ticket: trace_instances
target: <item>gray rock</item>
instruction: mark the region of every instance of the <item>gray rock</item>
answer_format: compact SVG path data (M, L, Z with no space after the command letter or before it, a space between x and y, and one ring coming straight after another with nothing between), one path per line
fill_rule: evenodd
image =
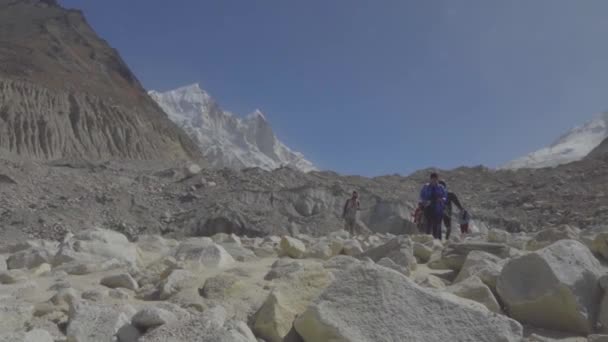
M102 341L112 341L113 337L118 333L120 329L129 324L132 316L135 310L129 306L117 306L97 304L91 304L84 302L80 302L70 306L69 322L66 335L69 342Z
M460 271L469 253L473 251L482 251L496 256L502 259L510 257L511 253L511 248L503 244L477 242L467 242L463 243L453 243L448 245L442 252L442 262L448 267L457 271Z
M153 307L149 307L141 310L135 314L132 319L131 323L136 327L144 331L166 324L173 323L177 321L176 315L166 310L159 308Z
M520 324L504 316L497 316L476 303L453 296L423 289L399 273L371 264L361 264L352 267L337 276L336 280L328 287L307 311L296 319L294 326L305 342L328 341L401 341L405 340L414 342L469 341L489 342L502 341L518 342L522 340L522 328Z
M120 274L110 275L105 277L101 279L100 284L113 289L118 288L123 288L135 291L140 287L137 282L130 274L126 273L122 273Z

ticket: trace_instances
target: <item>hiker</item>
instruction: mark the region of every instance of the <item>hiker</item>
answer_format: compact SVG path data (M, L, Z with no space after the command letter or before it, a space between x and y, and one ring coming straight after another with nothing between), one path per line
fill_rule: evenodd
M460 226L461 234L468 234L469 232L469 228L470 216L467 210L462 210L459 216L459 222Z
M415 211L412 215L413 221L417 228L419 232L420 233L424 234L426 231L425 223L424 218L424 207L423 203L419 203Z
M443 218L443 222L446 228L446 240L448 240L450 236L452 228L452 202L459 209L460 214L464 210L458 198L455 193L449 191L447 185L445 181L442 180L438 182L443 187L447 193L447 200L446 204Z
M442 234L441 225L444 214L444 210L447 199L447 192L439 183L439 178L437 173L432 173L430 176L430 182L424 185L420 193L420 201L424 207L426 226L426 234L432 234L435 239L442 240Z
M357 191L353 191L351 198L347 200L344 207L342 216L345 221L345 230L349 232L351 235L355 235L355 229L358 219L358 213L360 210L360 204L359 197Z

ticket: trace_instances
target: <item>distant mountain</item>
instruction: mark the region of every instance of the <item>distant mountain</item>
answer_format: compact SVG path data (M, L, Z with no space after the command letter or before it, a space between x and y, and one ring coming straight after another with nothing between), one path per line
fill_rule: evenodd
M39 159L81 158L88 159L188 159L201 157L197 147L162 111L151 99L116 51L100 38L88 24L80 11L64 9L54 0L0 0L0 150L25 157Z
M600 115L581 126L572 129L563 135L548 147L539 150L505 164L500 168L507 169L534 168L551 167L580 160L586 156L605 139L608 138L608 112Z
M207 162L216 167L227 167L237 169L252 167L258 167L268 170L276 169L283 166L289 166L307 172L316 168L300 153L292 151L275 136L270 124L262 113L258 109L244 118L240 118L223 110L198 84L194 84L165 92L150 91L149 94L167 114L169 118L185 131L199 146Z

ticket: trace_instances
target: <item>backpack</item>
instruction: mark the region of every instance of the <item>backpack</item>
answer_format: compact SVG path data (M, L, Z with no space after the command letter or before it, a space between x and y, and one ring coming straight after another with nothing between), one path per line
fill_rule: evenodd
M471 218L470 215L467 210L463 210L460 214L459 219L459 223L462 224L469 224Z

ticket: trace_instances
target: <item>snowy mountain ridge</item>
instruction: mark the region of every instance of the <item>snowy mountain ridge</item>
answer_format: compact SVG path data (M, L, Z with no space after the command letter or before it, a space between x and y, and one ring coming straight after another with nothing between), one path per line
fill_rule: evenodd
M527 155L507 163L500 168L504 169L535 168L552 167L580 160L586 156L604 140L608 137L608 112L605 112L581 126L575 127L557 139L554 143L547 147L538 150Z
M165 92L149 91L149 94L167 114L169 118L185 131L198 145L211 165L215 167L227 167L237 169L252 167L258 167L268 170L289 166L305 172L316 170L313 164L300 153L291 150L277 138L263 113L257 110L243 118L238 117L229 112L223 111L213 98L197 84L193 84Z

